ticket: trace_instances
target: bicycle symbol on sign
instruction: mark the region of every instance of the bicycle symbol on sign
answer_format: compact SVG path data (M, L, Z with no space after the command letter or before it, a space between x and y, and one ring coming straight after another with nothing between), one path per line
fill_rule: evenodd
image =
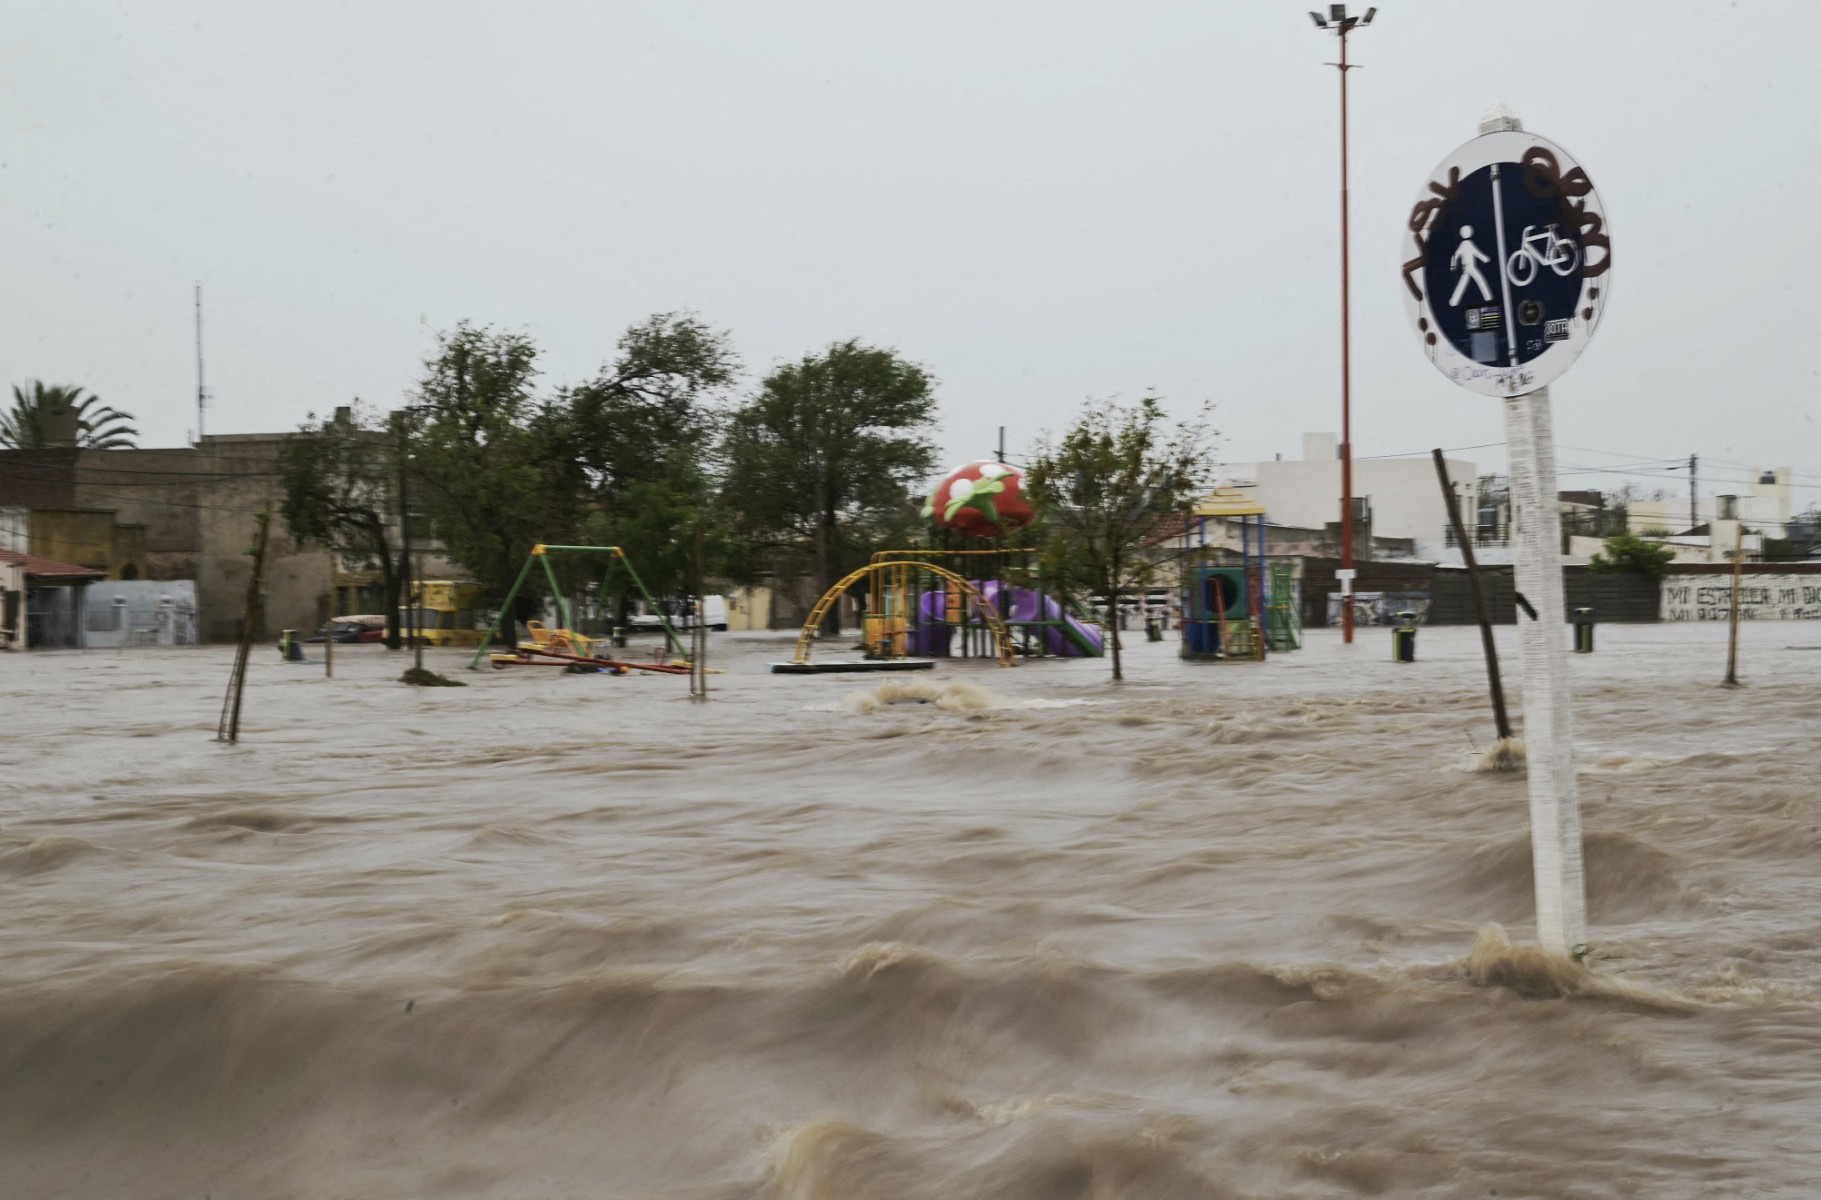
M1573 240L1558 235L1554 223L1541 230L1526 225L1519 249L1510 254L1506 264L1507 277L1514 286L1523 287L1532 282L1536 276L1539 266L1548 266L1558 276L1567 277L1576 270L1580 262L1580 250Z

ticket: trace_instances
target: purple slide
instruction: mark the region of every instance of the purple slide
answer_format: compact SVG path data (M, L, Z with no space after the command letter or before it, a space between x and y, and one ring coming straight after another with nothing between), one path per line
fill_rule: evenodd
M1056 600L1041 596L1035 589L1003 587L994 580L974 584L985 600L994 606L1002 620L1010 624L1047 620L1061 623L1042 627L1044 650L1049 655L1075 657L1101 657L1104 653L1103 635L1066 614ZM942 624L946 606L946 595L939 591L923 593L918 606L919 627L911 634L911 652L920 656L947 656L950 652L954 633L959 626ZM978 623L978 614L969 611L970 623Z

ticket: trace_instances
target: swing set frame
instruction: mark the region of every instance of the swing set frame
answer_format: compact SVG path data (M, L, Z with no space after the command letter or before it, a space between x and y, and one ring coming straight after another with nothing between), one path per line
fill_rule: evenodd
M563 628L573 630L569 606L549 560L550 552L603 553L611 556L600 583L600 591L605 594L617 568L622 565L639 592L658 616L670 647L681 657L687 658L688 654L659 604L646 587L624 551L618 546L547 545L540 543L533 547L523 567L469 665L469 670L477 669L499 633L503 622L510 620L514 601L529 577L535 564L541 562L552 591Z

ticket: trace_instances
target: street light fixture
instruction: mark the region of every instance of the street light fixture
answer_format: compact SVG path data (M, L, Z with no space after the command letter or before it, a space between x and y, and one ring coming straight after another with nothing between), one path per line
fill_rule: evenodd
M1326 21L1316 12L1309 13L1318 28L1335 32L1340 43L1340 61L1336 64L1340 77L1341 189L1341 298L1342 426L1340 448L1341 467L1342 583L1341 619L1344 644L1354 641L1354 617L1352 601L1354 558L1351 425L1350 414L1350 275L1347 72L1354 67L1347 62L1347 37L1354 29L1370 24L1376 13L1376 7L1369 7L1363 17L1350 16L1344 4L1331 4Z

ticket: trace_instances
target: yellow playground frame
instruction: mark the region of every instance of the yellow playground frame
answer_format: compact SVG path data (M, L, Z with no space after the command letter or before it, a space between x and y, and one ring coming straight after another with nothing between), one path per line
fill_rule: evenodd
M960 596L972 602L994 640L998 665L1009 667L1017 664L1014 643L994 606L967 579L938 565L915 559L894 559L873 562L838 581L819 599L800 632L794 658L795 663L807 664L821 623L838 599L862 579L868 580L871 611L864 617L864 638L870 652L882 658L905 658L912 590L912 572L934 575L959 592Z

